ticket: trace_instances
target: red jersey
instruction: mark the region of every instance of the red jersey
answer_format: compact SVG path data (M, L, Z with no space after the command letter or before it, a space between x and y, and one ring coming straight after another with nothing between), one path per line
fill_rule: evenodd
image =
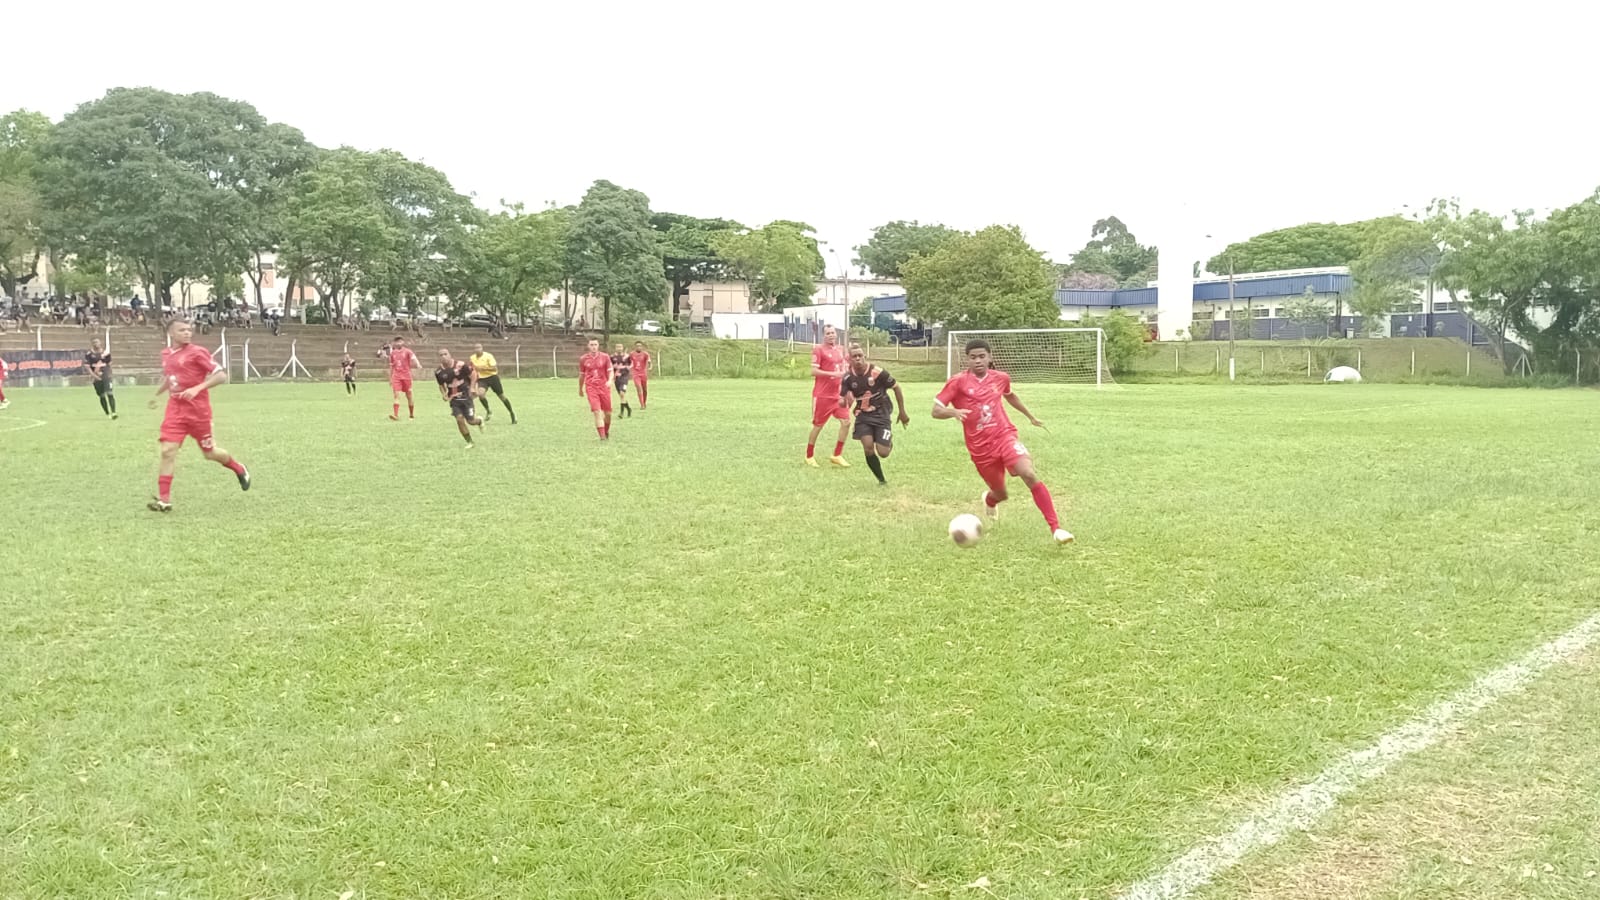
M813 350L812 365L825 371L842 371L844 367L844 353L837 345L818 344ZM837 399L840 395L840 388L843 378L843 374L835 376L814 376L813 397Z
M632 375L635 380L645 380L648 376L651 357L648 352L636 351L629 354L632 367Z
M391 373L391 378L409 378L412 369L416 361L416 357L409 347L392 348L389 355L389 362Z
M990 368L982 379L965 370L950 379L935 398L944 406L973 411L963 422L965 441L970 455L976 458L995 457L1003 454L1008 445L1015 442L1018 432L1006 413L1003 397L1011 392L1011 381L1006 373Z
M213 373L221 369L209 351L198 344L192 343L181 346L162 349L163 369L169 396L165 415L168 420L210 420L212 415L208 390L199 392L190 400L180 399L177 394L201 384Z
M586 389L606 391L610 389L611 367L610 355L597 351L587 352L580 357L580 375Z

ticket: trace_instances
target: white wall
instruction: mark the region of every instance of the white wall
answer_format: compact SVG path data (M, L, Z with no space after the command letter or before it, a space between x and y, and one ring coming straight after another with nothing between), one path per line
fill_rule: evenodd
M742 339L763 339L767 337L769 324L783 323L785 317L780 314L746 313L713 313L709 319L713 335L719 338Z

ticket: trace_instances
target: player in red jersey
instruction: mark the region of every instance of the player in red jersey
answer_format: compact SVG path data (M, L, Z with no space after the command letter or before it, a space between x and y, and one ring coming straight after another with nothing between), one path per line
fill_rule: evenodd
M837 440L830 462L835 466L850 467L842 455L850 420L850 411L840 403L842 381L846 372L843 353L837 345L837 330L830 324L824 327L824 342L813 349L810 373L814 376L812 429L806 447L805 465L818 467L814 454L816 441L826 423L831 419L839 420Z
M0 360L0 410L9 406L9 401L5 398L4 389L4 383L9 367L2 357Z
M636 386L641 411L647 407L647 388L650 366L652 358L642 341L636 341L633 350L629 355L631 363L633 381Z
M613 375L611 357L600 350L598 339L589 339L587 352L580 357L579 396L586 396L595 419L596 430L602 440L608 440L612 414L611 390Z
M986 341L974 338L965 345L967 368L949 380L937 396L932 413L934 419L959 419L963 425L966 445L974 465L989 488L982 497L983 510L991 520L998 517L997 505L1007 499L1006 476L1008 472L1022 480L1028 487L1056 542L1063 545L1073 541L1073 535L1060 527L1051 494L1035 473L1032 462L1005 410L1002 399L1016 409L1035 426L1042 427L1043 423L1031 414L1014 392L1008 374L990 367L990 348Z
M412 392L412 369L421 369L420 363L415 355L406 345L405 338L398 337L393 338L387 351L390 373L390 381L393 392L393 406L390 420L398 422L399 402L402 393L406 399L410 418L415 419L415 405ZM383 356L384 352L380 351L379 355Z
M228 451L214 445L209 389L229 381L229 375L203 346L192 343L193 329L189 322L175 318L166 329L173 345L162 350L164 379L149 404L153 410L162 394L168 394L165 415L159 431L160 453L157 497L146 505L151 511L168 512L172 509L171 486L178 452L186 438L193 437L207 459L226 467L236 475L241 489L247 491L251 488L251 475Z

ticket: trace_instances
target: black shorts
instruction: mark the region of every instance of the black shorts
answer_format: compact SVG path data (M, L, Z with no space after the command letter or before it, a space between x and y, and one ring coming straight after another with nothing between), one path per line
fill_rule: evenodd
M98 397L113 393L114 387L112 382L108 379L96 380L92 382Z
M475 418L475 401L470 397L463 398L453 398L449 401L451 410L453 416L469 419Z
M481 376L478 380L478 386L486 391L490 391L498 396L503 395L503 389L499 375L493 375L491 376Z
M866 436L871 436L875 444L887 446L892 446L892 430L889 420L863 419L858 417L855 421L853 429L853 439L859 439Z
M619 376L614 379L614 384L615 388L619 394L626 390L630 381L630 376Z

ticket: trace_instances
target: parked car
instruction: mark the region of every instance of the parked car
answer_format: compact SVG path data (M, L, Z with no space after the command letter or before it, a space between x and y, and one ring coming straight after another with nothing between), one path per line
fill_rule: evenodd
M651 334L659 334L661 331L661 323L656 320L645 320L640 322L637 329L640 333Z

